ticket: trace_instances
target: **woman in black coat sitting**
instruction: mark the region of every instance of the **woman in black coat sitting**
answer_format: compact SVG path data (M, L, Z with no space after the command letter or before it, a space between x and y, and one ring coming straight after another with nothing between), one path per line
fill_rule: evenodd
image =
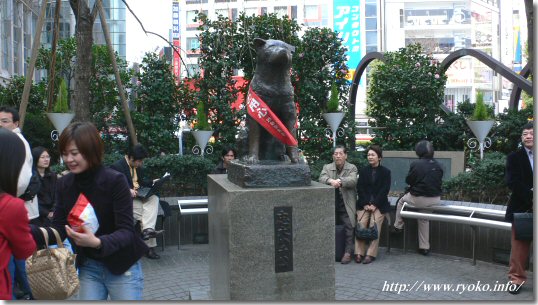
M357 203L357 223L361 223L363 227L372 226L377 223L378 234L378 238L371 241L368 248L365 240L355 239L355 262L358 263L368 264L375 260L378 252L379 238L381 235L381 229L384 219L384 213L388 212L390 208L388 198L391 182L391 171L385 167L380 165L382 157L382 149L377 145L371 145L367 150L367 157L369 165L360 170L357 185L358 200Z

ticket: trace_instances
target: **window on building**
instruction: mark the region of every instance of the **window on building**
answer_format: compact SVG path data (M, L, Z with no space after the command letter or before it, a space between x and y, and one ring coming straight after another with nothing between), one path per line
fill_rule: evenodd
M291 6L290 9L290 15L289 15L292 20L297 20L297 6Z
M287 11L287 6L275 6L274 8L274 12L277 16L281 18L287 16L288 10Z
M237 8L232 8L230 13L231 13L230 19L233 21L236 21L238 17L238 13Z
M402 9L398 10L400 11L400 28L404 28L404 23L405 25L404 20L405 20L404 17L404 10Z
M327 4L322 4L318 5L308 5L304 7L304 22L307 26L312 27L323 27L328 25L328 13Z
M189 76L192 77L198 75L200 75L200 68L198 64L187 64L186 66Z
M256 16L258 15L259 9L256 7L252 7L254 8L245 8L244 11L245 15L248 16L254 16L252 15Z
M200 47L200 43L198 38L196 37L188 37L186 40L187 47L188 53L196 53L199 51Z
M260 15L267 15L267 7L261 7L260 10Z
M455 101L455 96L453 94L449 94L444 96L444 105L452 111L454 111Z

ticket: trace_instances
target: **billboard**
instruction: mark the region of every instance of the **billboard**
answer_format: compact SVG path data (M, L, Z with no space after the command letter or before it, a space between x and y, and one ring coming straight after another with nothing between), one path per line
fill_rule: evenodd
M172 34L173 44L175 49L173 52L173 72L177 79L179 79L181 75L180 62L181 64L179 52L180 48L180 13L179 0L173 0L172 7Z
M352 75L362 57L361 50L361 39L360 16L361 12L360 5L360 1L354 0L334 0L334 30L338 33L338 37L342 39L342 43L347 49L346 55L348 59L347 64L350 71L348 75Z

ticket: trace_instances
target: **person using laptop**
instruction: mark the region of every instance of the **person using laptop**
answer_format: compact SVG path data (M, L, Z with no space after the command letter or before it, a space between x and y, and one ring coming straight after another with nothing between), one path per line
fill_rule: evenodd
M127 154L121 159L112 164L110 167L125 175L128 181L133 199L133 212L135 220L141 223L142 238L150 249L146 256L151 259L158 259L161 257L154 251L157 244L155 237L163 231L155 231L159 205L159 199L156 195L152 195L146 198L138 195L138 190L144 187L151 188L159 179L150 180L144 178L142 166L145 158L149 155L146 149L141 143L130 147Z

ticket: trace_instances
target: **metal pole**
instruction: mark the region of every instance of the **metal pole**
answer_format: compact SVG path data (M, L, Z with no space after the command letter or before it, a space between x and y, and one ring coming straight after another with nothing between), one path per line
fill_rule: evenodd
M25 82L23 92L19 109L19 114L20 118L19 122L19 126L21 130L23 129L26 111L28 103L35 65L37 58L41 35L46 9L47 0L43 0L40 14L37 21L36 30L32 47L31 55L28 67L26 74Z
M112 45L110 37L109 29L106 20L106 16L104 10L102 6L101 0L97 0L96 4L99 10L99 12L101 23L103 29L104 35L112 63L116 81L118 89L122 103L125 117L130 135L132 144L134 145L138 143L136 133L132 121L127 101L125 94L124 89L118 69L115 54Z

